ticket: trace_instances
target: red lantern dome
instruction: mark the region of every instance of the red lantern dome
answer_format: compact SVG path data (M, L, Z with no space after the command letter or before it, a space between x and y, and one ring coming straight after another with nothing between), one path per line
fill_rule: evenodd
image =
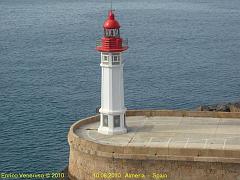
M119 29L120 27L120 26L117 20L115 20L115 17L111 9L109 12L108 18L104 23L103 27L106 29Z
M122 39L120 36L120 26L118 22L115 18L114 14L112 10L110 10L108 16L107 20L105 21L103 25L104 31L104 36L101 40L97 42L97 46L96 49L101 52L121 52L126 50L127 49L128 49L127 41Z

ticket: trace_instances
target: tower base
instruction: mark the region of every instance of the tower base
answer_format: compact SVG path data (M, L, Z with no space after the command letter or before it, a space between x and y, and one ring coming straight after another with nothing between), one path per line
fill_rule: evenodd
M117 128L111 129L107 127L99 127L98 129L98 133L104 134L107 135L111 135L122 134L127 133L127 128Z

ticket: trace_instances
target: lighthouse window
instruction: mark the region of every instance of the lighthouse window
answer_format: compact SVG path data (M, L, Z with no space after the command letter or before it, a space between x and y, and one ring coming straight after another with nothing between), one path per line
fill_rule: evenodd
M103 126L106 127L108 126L108 116L107 115L103 115Z
M119 56L113 56L114 58L112 59L116 62L120 61L119 60Z
M108 56L103 56L103 61L108 61Z
M114 29L114 31L115 37L119 37L119 29Z
M108 37L119 37L119 29L105 29L104 32L105 32L105 36Z
M114 127L120 127L120 115L116 115L115 117L114 115Z
M118 56L113 56L113 60L112 64L115 65L121 64L120 63L120 57Z
M103 61L102 59L103 63L102 61L103 64L108 64L109 60L109 56L105 55L103 55Z

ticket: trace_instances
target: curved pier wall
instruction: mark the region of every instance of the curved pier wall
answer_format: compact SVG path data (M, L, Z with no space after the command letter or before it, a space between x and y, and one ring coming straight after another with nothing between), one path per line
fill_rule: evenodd
M89 141L78 136L73 132L82 125L94 122L99 121L99 116L97 115L79 121L72 125L68 134L68 138L70 149L69 164L68 169L70 180L82 180L105 179L163 179L163 175L168 177L164 179L181 179L187 180L218 179L223 179L240 180L240 153L239 149L230 151L226 150L200 149L175 149L161 148L118 146L104 145ZM240 118L240 113L212 112L169 111L157 110L137 110L135 111L128 111L126 116L180 116L203 117L234 118Z

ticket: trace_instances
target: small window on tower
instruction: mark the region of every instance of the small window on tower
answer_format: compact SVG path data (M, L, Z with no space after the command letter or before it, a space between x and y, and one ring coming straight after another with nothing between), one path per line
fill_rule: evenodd
M108 64L109 60L109 56L105 55L103 55L103 58L102 63L104 64Z
M114 127L120 127L120 115L116 115L115 117L114 115Z
M126 127L126 114L124 114L124 127Z
M103 59L104 61L108 61L108 56L104 56Z
M114 56L114 60L115 62L119 61L119 56Z
M103 126L106 127L108 126L108 116L107 115L103 115Z
M113 56L113 60L112 64L115 65L119 65L120 63L120 57L118 56Z

